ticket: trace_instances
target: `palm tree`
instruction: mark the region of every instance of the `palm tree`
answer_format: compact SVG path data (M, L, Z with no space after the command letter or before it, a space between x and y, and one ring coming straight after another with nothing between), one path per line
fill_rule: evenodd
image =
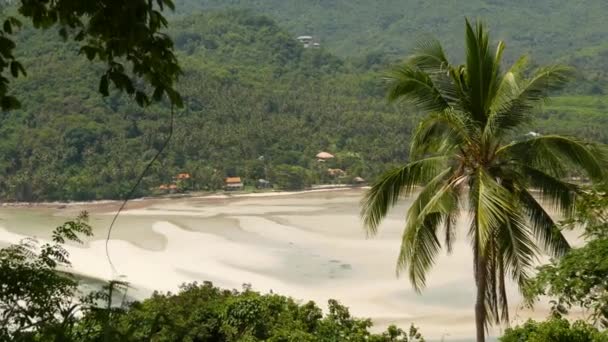
M366 194L362 204L362 216L368 233L374 235L390 208L403 196L418 194L408 212L396 272L406 271L416 291L420 292L425 286L426 276L442 246L450 253L456 234L456 222L463 211L468 210L471 219L468 234L474 253L474 277L477 288L475 310L477 341L484 341L488 324L509 321L505 279L507 275L520 286L525 284L534 261L541 249L553 256L561 256L571 248L542 204L553 205L560 214L569 215L574 208L578 186L562 180L575 169L586 174L593 180L605 179L605 166L608 159L602 146L586 143L578 139L556 135L529 134L519 139L513 139L533 119L535 107L545 100L550 92L561 88L569 78L572 70L558 65L543 67L532 73L528 72L526 58L522 57L504 73L500 66L505 45L500 41L493 54L484 24L472 25L466 20L466 64L451 65L440 44L432 40L421 43L415 54L387 75L389 101L406 100L426 114L413 136L410 151L411 163L384 173ZM531 189L539 190L535 197Z

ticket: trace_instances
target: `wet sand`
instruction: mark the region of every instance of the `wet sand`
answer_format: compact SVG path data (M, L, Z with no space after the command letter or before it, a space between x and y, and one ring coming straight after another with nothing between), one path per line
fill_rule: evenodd
M105 236L117 203L81 204L50 208L0 208L0 242L16 242L24 236L49 237L52 228L84 209L90 212L95 235L82 246L69 246L74 271L88 277L104 279L125 279L133 285L130 295L142 298L150 294L152 290L175 291L181 283L208 280L219 286L239 289L244 282L263 292L272 291L304 300L313 299L321 304L333 297L350 307L354 315L372 318L381 327L394 323L406 327L412 322L421 327L425 337L439 339L445 335L445 341L467 338L474 335L472 257L466 234L466 218L460 222L460 234L452 255L441 254L428 278L427 289L420 296L413 291L406 277L396 278L395 267L405 215L410 200L405 200L393 210L375 238L367 238L358 215L362 189L347 190L261 196L229 197L225 196L141 201L130 203L117 222L109 246L116 273L111 270L105 255ZM530 315L541 319L548 313L541 306L535 313L519 308L520 300L515 287L510 285L513 323L524 322Z

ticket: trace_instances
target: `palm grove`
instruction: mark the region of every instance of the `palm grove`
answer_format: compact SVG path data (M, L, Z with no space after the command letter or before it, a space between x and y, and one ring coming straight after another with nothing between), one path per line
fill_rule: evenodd
M541 248L557 258L569 252L570 247L551 217L532 193L532 189L539 190L541 202L546 200L567 217L573 213L580 187L562 180L578 169L594 181L604 180L605 153L603 147L566 137L547 135L519 138L518 129L531 121L534 107L568 80L569 69L558 66L545 67L530 75L524 57L506 72L500 70L503 43L493 52L484 26L466 24L466 65L450 65L437 41L428 41L404 64L397 66L389 77L389 99L408 99L420 110L427 113L412 139L409 164L380 176L364 200L363 216L370 233L375 233L383 217L402 195L412 194L421 185L416 201L408 213L398 268L406 270L415 288L421 290L436 254L443 245L450 251L461 209L468 211L471 223L468 235L474 251L474 276L478 290L475 308L478 341L484 341L486 323L508 321L508 304L505 291L505 278L510 277L523 287L528 281L535 256ZM371 321L354 319L338 302L329 302L329 315L324 317L314 303L300 305L285 297L258 294L246 288L244 292L218 290L210 284L185 286L179 294L159 294L141 303L132 303L118 309L112 306L112 291L121 284L110 283L108 292L92 293L79 299L77 282L68 275L56 272L57 265L70 265L62 245L68 240L79 241L78 234L90 235L86 215L57 228L53 244L43 245L40 253L30 241L0 251L3 337L24 340L129 340L318 341L417 341L423 339L414 327L408 332L391 326L384 334L370 334ZM5 110L19 108L19 94L11 95L7 71L16 77L28 72L13 55L14 43L10 37L25 17L37 28L58 27L62 37L72 40L89 60L99 60L106 65L96 86L101 94L108 96L110 85L130 95L137 105L145 107L154 101L161 102L152 113L167 111L171 105L182 106L182 99L173 84L180 72L170 39L160 31L168 24L159 11L173 6L170 1L133 1L123 4L102 0L84 3L66 0L50 3L23 1L16 5L21 17L11 16L4 23L2 35L2 105ZM596 330L584 325L590 340L602 338Z

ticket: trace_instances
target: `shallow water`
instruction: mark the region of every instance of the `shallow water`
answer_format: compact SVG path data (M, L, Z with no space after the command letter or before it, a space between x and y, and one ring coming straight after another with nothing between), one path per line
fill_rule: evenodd
M422 295L416 294L411 288L406 277L396 278L395 266L405 214L410 201L405 200L392 210L376 237L368 240L358 215L362 189L335 192L309 193L286 196L224 199L191 199L159 201L123 213L115 226L109 248L116 272L107 264L104 239L113 213L91 210L91 221L96 235L83 246L70 246L70 252L75 272L91 277L109 279L124 275L134 288L132 295L144 297L154 289L174 292L180 283L209 280L222 287L240 288L243 283L251 283L256 290L276 292L304 300L311 299L322 303L333 297L349 306L355 315L373 318L381 327L394 322L405 327L414 321L428 338L440 338L446 334L446 341L465 338L473 335L473 321L474 285L472 277L472 258L466 235L466 221L462 219L459 239L451 256L441 255L429 276L426 289ZM15 242L24 235L32 235L42 239L48 238L53 227L76 215L77 209L70 207L63 209L0 208L0 241ZM532 314L517 308L519 304L516 288L510 287L512 314L516 322L524 320ZM541 310L534 315L542 317L546 312Z

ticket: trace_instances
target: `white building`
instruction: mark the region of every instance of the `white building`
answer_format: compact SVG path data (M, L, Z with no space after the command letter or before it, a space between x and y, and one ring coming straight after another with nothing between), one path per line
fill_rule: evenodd
M320 43L314 41L314 37L312 36L304 35L296 38L303 46L304 48L308 48L312 47L314 48L318 48L320 47Z

